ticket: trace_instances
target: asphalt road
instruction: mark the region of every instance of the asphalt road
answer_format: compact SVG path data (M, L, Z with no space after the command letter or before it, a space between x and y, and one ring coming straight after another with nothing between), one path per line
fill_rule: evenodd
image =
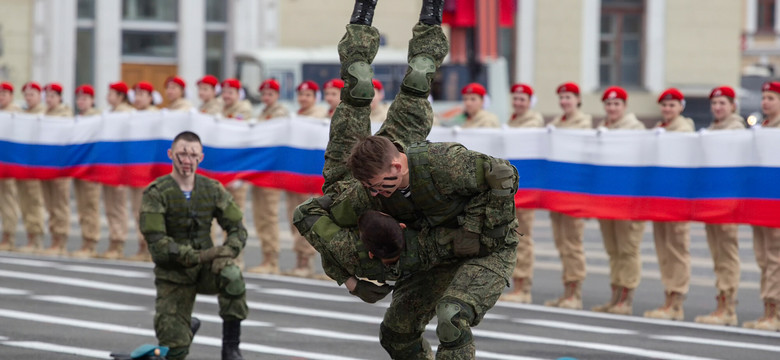
M562 292L559 261L552 241L547 212L539 211L535 225L536 259L533 294L535 305L520 305L500 302L474 330L480 359L556 359L563 357L582 359L780 359L780 334L737 328L705 326L691 322L694 316L710 312L715 306L714 276L702 224L692 226L693 279L685 308L686 322L657 321L636 316L621 316L548 308L538 305ZM25 256L0 251L0 359L107 359L110 351L129 351L141 343L155 343L153 324L154 287L150 264L146 263ZM246 359L388 359L378 342L378 326L389 300L372 305L363 303L332 282L276 276L246 275L251 316L243 325L242 350ZM587 309L609 298L608 264L596 222L587 222L585 242L588 262L588 278L584 285L584 302ZM744 226L740 231L740 253L743 265L738 311L740 322L757 318L763 311L758 295L759 275L752 252L750 228ZM190 359L219 359L221 328L215 296L198 296L195 312L204 323L192 346ZM651 236L648 232L642 245L643 279L636 296L634 314L640 314L661 304L663 297ZM291 268L294 264L288 227L284 221L282 239L282 268ZM260 248L251 230L245 261L249 267L260 263ZM75 221L68 249L77 250L80 241ZM425 335L431 344L436 345L434 320ZM137 242L131 236L126 253L134 253ZM24 244L21 226L17 244Z

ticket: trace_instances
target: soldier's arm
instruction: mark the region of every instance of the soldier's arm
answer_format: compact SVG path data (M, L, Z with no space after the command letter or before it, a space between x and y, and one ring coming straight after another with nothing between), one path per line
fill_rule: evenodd
M243 215L240 208L238 207L233 198L221 184L215 182L214 186L218 187L218 193L216 201L216 211L214 215L220 225L227 235L223 245L231 248L234 252L234 257L238 256L245 246L247 238L247 231L242 222Z
M140 230L147 242L150 253L155 264L161 266L182 265L186 267L196 266L199 262L199 251L195 250L190 245L180 245L171 237L167 233L165 218L166 206L161 195L156 186L152 183L143 193L140 217Z

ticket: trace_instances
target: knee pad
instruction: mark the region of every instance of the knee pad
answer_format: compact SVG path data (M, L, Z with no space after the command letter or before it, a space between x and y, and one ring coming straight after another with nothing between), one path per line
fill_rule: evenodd
M467 345L473 342L473 338L470 325L474 320L475 316L474 311L471 306L453 298L446 298L441 300L436 308L436 312L438 323L436 332L442 348L453 349L459 348Z
M373 77L373 70L370 64L364 61L356 61L347 66L343 76L345 82L345 86L341 93L341 99L348 104L360 107L369 106L373 99L374 95L374 89L372 81Z
M245 283L241 275L241 271L239 267L235 264L231 264L222 269L220 273L222 280L222 286L227 294L231 296L236 297L243 295L245 292Z
M383 321L380 325L380 344L388 353L392 359L410 359L419 358L418 354L425 354L430 352L430 347L422 336L423 332L405 333L398 333L388 328Z
M431 89L431 82L436 71L436 67L434 59L428 55L422 54L414 57L409 61L409 65L405 76L402 82L401 89L403 92L413 96L427 98Z

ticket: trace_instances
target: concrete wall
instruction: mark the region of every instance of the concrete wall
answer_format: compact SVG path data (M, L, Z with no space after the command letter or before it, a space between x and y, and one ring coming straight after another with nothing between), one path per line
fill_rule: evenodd
M17 99L21 99L21 85L30 80L32 68L31 66L33 29L32 23L34 4L33 0L0 0L0 81L9 81L15 85L15 94Z

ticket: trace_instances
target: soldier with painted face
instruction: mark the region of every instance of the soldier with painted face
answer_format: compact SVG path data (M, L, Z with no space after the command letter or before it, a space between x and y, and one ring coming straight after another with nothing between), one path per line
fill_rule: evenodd
M181 77L175 76L168 77L165 82L165 93L169 103L167 109L177 111L188 111L194 106L183 96L185 95L186 83Z
M154 272L157 291L154 324L159 345L171 348L167 358L172 360L185 359L192 339L191 316L196 294L218 294L219 314L223 321L222 360L243 359L239 350L241 320L246 319L248 312L244 279L234 260L242 251L246 242L247 233L242 223L242 213L231 196L219 182L196 174L197 168L204 157L199 136L191 132L183 132L176 136L167 154L174 164L171 174L158 178L144 190L141 213L141 231L149 243L149 250L155 265ZM222 246L214 246L210 238L212 220L216 219L228 236Z
M0 240L0 251L5 251L12 250L15 246L15 240L14 238L19 217L17 197L16 182L14 179L0 179L0 215L2 227L2 240ZM23 111L20 107L13 102L13 96L14 88L12 84L8 82L2 82L0 85L0 112L8 112L13 113Z
M220 97L217 96L217 87L219 86L219 82L217 78L211 75L206 75L198 81L198 95L202 103L198 110L202 113L213 115L219 114L222 112L224 105Z

